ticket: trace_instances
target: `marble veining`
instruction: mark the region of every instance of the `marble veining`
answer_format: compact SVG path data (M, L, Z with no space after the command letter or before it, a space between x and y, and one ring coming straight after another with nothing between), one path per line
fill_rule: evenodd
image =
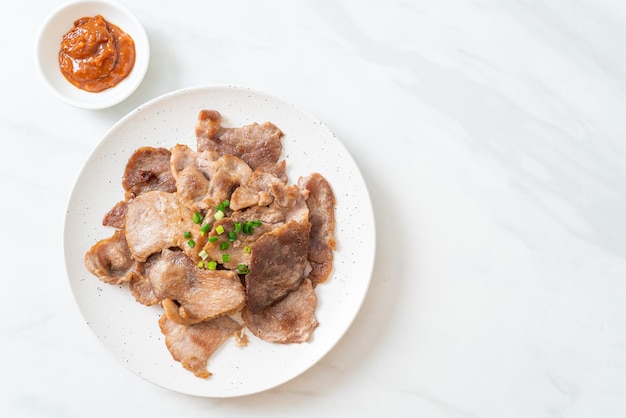
M152 48L151 65L139 90L115 108L97 111L78 110L58 101L39 80L34 61L36 30L61 0L1 3L0 24L4 59L0 69L0 133L4 162L0 166L4 195L0 218L5 316L0 329L0 417L218 416L241 417L397 416L504 418L626 417L626 62L622 44L626 36L626 3L609 0L494 0L290 1L255 2L248 0L225 2L117 0L133 11L146 27ZM270 391L235 399L210 399L187 396L162 389L129 372L99 343L81 316L66 278L63 247L63 221L74 180L97 141L124 115L151 99L173 90L200 85L237 85L265 91L311 112L331 128L353 157L368 185L376 218L377 253L371 287L351 328L328 355L305 373Z

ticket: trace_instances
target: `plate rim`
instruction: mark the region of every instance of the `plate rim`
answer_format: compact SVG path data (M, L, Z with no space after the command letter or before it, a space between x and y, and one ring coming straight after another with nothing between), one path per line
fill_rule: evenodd
M343 339L346 333L352 326L362 308L371 284L374 268L377 249L375 218L371 196L361 171L354 158L345 146L328 126L307 110L272 94L253 88L229 84L223 85L198 85L170 91L145 102L127 113L111 126L99 139L88 154L74 180L71 191L67 200L63 231L64 264L72 295L82 317L90 330L110 355L115 358L116 362L121 363L110 347L96 333L79 302L77 292L70 274L70 256L67 249L68 227L70 220L72 204L76 198L78 185L88 169L89 164L107 142L115 131L140 112L162 102L166 102L174 97L201 92L230 91L246 92L256 96L270 98L290 108L294 111L319 124L332 136L334 145L340 148L342 153L350 159L356 172L360 179L362 188L361 192L366 198L367 204L364 214L371 220L372 224L368 229L371 235L371 255L363 261L368 264L363 268L367 272L358 301L347 323L338 335L313 362L287 379L258 390L228 394L213 394L199 393L192 391L181 391L142 376L125 364L121 364L134 374L158 386L177 392L197 396L213 398L223 398L245 396L269 390L288 382L310 369L332 351L339 341ZM182 369L181 363L176 362L177 366Z

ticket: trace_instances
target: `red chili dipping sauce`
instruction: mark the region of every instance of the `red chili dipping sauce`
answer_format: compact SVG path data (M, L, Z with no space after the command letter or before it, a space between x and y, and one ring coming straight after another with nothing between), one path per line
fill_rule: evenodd
M128 76L134 66L136 53L133 39L117 26L107 21L100 15L92 17L84 17L74 22L74 27L68 32L63 37L59 54L59 65L62 73L69 82L80 89L90 92L99 92L115 86Z

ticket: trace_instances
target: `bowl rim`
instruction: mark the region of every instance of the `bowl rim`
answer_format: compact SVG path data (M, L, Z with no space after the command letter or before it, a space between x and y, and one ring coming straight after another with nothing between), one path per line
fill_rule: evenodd
M142 82L148 69L150 60L150 48L149 39L142 23L127 7L113 0L70 0L58 6L48 14L39 27L36 40L35 51L36 66L40 77L55 96L64 102L75 107L87 109L102 109L112 107L120 103L133 94ZM132 29L121 27L125 31L132 34L136 50L136 61L130 74L117 85L98 93L92 93L81 90L71 84L61 75L66 84L76 89L76 94L71 97L60 90L52 79L59 75L53 75L51 71L58 71L58 64L53 66L44 58L50 43L48 39L52 27L60 20L66 20L66 16L74 10L82 7L108 9L123 15L125 19L132 23ZM71 18L75 20L81 18L78 14ZM81 94L89 100L81 100ZM118 24L112 20L112 24Z

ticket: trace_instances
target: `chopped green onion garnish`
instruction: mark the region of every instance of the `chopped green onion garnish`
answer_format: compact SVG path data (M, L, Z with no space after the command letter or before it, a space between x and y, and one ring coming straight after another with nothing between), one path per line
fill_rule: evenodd
M222 250L226 250L228 249L230 245L228 241L227 241L220 243L220 249Z
M187 243L191 248L195 247L196 243L194 240L191 239L187 241Z
M216 231L218 235L222 235L220 234L224 233L224 227L222 225L218 225L216 228Z
M208 254L204 249L200 251L198 255L202 260L205 260L208 256Z
M230 203L230 201L229 200L225 200L219 204L216 208L219 210L217 211L221 211L223 212L225 208L229 207Z
M251 247L247 246L244 246L244 251L245 253L250 254L251 252Z
M207 223L207 224L202 225L201 230L202 234L206 234L211 228L211 225Z
M204 264L204 263L202 260L198 262L197 265L198 268L203 268Z
M228 235L230 241L235 241L237 237L237 233L234 231L230 231L229 230Z
M225 263L230 261L230 255L228 254L222 254L222 262Z
M225 215L223 211L218 209L214 215L215 220L218 221L224 217Z
M187 232L183 232L185 233L183 234L185 238L191 238L191 232L189 231L185 231Z
M261 226L262 222L259 220L254 220L252 221L248 221L243 224L243 232L251 236L254 232L254 227Z
M202 214L199 212L194 212L193 218L193 222L196 224L200 224L202 222L203 218Z
M235 232L238 233L242 231L242 226L241 222L235 222L234 224Z
M247 274L249 271L249 267L244 264L239 264L237 268L238 272L241 274Z
M215 242L219 239L218 238L217 236L212 236L211 238L210 236L208 240L210 243Z
M215 261L208 261L210 262L206 263L206 268L210 269L211 270L216 270L217 266L217 262Z

